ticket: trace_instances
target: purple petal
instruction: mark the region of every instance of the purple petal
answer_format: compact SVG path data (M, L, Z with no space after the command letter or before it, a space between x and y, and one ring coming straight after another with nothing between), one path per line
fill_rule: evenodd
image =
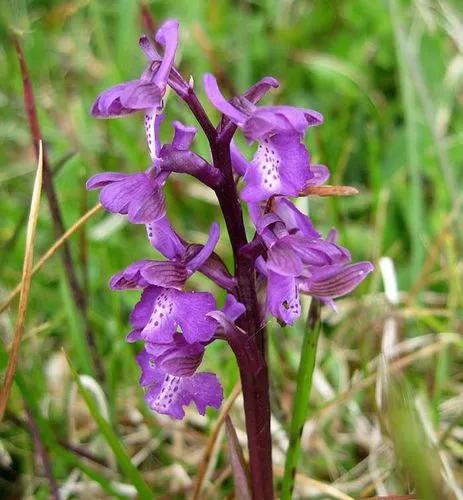
M322 124L324 120L323 115L320 113L316 111L309 109L303 109L304 115L309 127L312 126L317 126Z
M309 217L303 213L290 201L284 198L276 198L273 203L273 210L283 221L288 232L298 231L308 238L319 238L320 234L315 229Z
M147 281L142 277L141 272L142 268L149 264L151 261L147 259L137 261L131 264L121 272L115 274L111 279L109 285L111 289L116 290L125 290L130 289L143 288L148 285Z
M307 184L312 175L309 166L309 157L308 152L297 134L274 135L271 139L265 139L259 144L258 149L244 177L246 185L241 194L243 200L253 203L264 201L276 194L282 195L297 196Z
M176 290L157 287L152 287L158 290L157 294L153 293L145 299L143 296L140 304L140 317L146 319L146 312L150 311L148 319L142 330L143 339L148 342L155 342L165 343L171 341L175 332L176 332L178 323L177 318L178 306L177 295L183 293ZM135 313L136 307L132 313Z
M194 402L200 414L204 416L207 406L209 406L219 409L223 398L223 392L219 382L215 374L209 373L199 373L189 377L175 377L171 375L164 375L163 371L157 370L159 373L151 377L154 381L145 394L145 399L151 409L159 413L168 415L176 419L182 419L185 414L183 407Z
M185 125L178 121L174 121L172 125L173 125L174 129L174 137L172 141L172 147L179 150L187 150L190 148L196 134L196 128L192 126Z
M294 251L292 242L291 241L291 236L288 236L279 240L274 244L271 247L268 252L267 267L270 270L282 275L293 276L295 277L300 275L304 269L302 260L298 252Z
M119 172L103 172L93 176L87 181L86 186L86 190L91 190L100 189L111 183L124 180L130 175Z
M214 297L209 292L176 292L175 305L175 311L176 319L182 331L186 341L190 343L201 342L207 342L213 337L216 327L214 321L207 317L208 313L216 309L216 305Z
M151 175L144 173L126 174L122 176L112 176L113 180L107 174L101 174L101 178L93 177L89 182L91 190L101 185L100 201L106 210L114 213L127 214L130 222L135 223L148 223L158 219L165 214L165 210L164 197L156 180Z
M148 322L152 313L153 305L163 290L161 287L148 286L144 290L141 296L140 300L135 306L131 313L130 318L130 322L132 326L136 329L143 329Z
M260 140L275 134L296 134L300 136L304 134L308 127L320 124L323 120L322 115L314 111L290 106L263 106L255 109L255 111L251 114L242 127L245 136L249 141Z
M246 311L245 306L236 299L234 295L230 294L227 294L225 303L222 309L223 314L231 320L235 321Z
M247 170L250 165L250 163L243 155L232 139L230 149L231 157L231 161L233 169L236 173L242 176L246 173Z
M344 266L340 265L327 266L318 270L307 281L303 283L302 288L304 292L314 296L325 298L335 298L346 294L352 291L373 270L373 265L367 261Z
M219 239L220 235L220 227L215 221L210 227L208 240L201 250L192 258L186 263L190 273L192 273L201 267L211 255Z
M131 86L126 88L120 94L119 99L123 108L130 109L134 111L143 110L154 108L159 108L161 103L162 97L161 91L158 86L150 82L144 82L140 81L138 85Z
M144 280L151 285L164 287L165 288L171 288L182 289L188 276L187 269L182 263L173 261L150 261L141 268L140 273Z
M308 239L304 236L300 234L295 234L288 237L288 245L291 245L292 249L298 254L306 265L319 267L334 264L345 263L350 261L350 253L343 247L320 238L316 239Z
M145 349L141 350L136 357L136 360L141 370L140 385L145 386L158 383L162 381L164 377L161 371L155 367L153 356Z
M144 53L145 55L150 61L159 60L161 59L161 57L150 40L147 35L142 35L139 39L139 46Z
M178 43L178 33L179 23L175 20L171 19L164 22L157 32L155 37L156 41L164 47L164 55L160 66L155 75L155 80L163 89L166 86L170 71L173 65Z
M171 375L183 377L193 375L201 363L205 348L203 344L199 343L190 344L185 341L184 337L177 332L170 343L146 343L146 350L152 357L156 366L165 372Z
M310 169L313 176L308 182L307 186L318 186L323 184L330 178L330 173L327 167L323 165L310 165Z
M234 290L236 286L236 280L230 273L221 258L213 252L202 265L197 269L203 274L209 278L218 285L228 291ZM191 244L186 248L185 261L190 260L190 256L195 255L203 249L203 245Z
M166 257L170 259L183 257L185 253L185 245L174 230L166 216L165 216L151 223L146 225L149 240L152 246Z
M246 119L246 114L239 110L225 99L221 93L218 87L216 78L211 74L205 74L203 79L204 87L207 97L216 108L238 125L243 124Z
M155 84L140 80L132 80L114 86L100 93L91 108L91 113L94 117L101 118L113 118L123 116L140 110L141 109L158 108L162 97L159 89Z
M158 108L153 108L145 112L145 130L147 141L151 159L154 161L158 159L161 147L159 137L159 131L160 125L164 119L164 115L159 112Z
M290 325L294 323L299 317L301 313L301 309L299 295L295 278L288 276L283 276L270 271L267 277L267 309L273 316Z
M243 95L249 101L254 104L258 102L271 88L278 88L279 84L278 80L272 77L266 76L256 83L246 91Z

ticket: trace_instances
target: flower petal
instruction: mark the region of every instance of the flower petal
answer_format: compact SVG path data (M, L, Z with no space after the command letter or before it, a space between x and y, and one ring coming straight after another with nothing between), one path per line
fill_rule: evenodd
M185 252L185 245L174 230L166 216L161 217L161 218L146 225L147 232L149 240L152 246L166 257L170 259L177 258L182 258Z
M100 197L100 201L106 210L114 213L127 214L130 222L135 223L148 223L158 219L165 214L165 206L164 197L157 180L149 174L142 172L132 174L115 175L112 173L107 173L92 177L88 183L90 189L101 188Z
M157 32L155 37L156 41L164 47L164 55L160 66L155 75L154 80L162 89L165 89L170 71L173 65L178 44L178 32L179 24L176 20L170 19L163 23Z
M247 115L228 102L221 93L218 87L216 78L211 74L205 74L203 79L204 87L207 97L216 108L238 125L243 124L246 119Z
M275 317L290 325L294 323L299 317L301 313L301 309L299 295L295 278L290 276L283 276L274 272L269 271L267 274L267 310Z
M144 280L151 285L164 287L165 288L171 288L182 289L188 277L187 270L183 263L172 261L149 261L141 268L140 273Z
M112 276L109 285L112 290L124 290L141 288L145 288L149 283L142 277L141 272L142 268L152 262L148 259L143 259L135 262L126 267L124 270Z
M373 265L368 262L361 262L345 266L339 265L327 266L318 270L306 281L302 282L301 291L317 297L326 298L334 298L339 297L348 293L358 286L373 269Z
M174 121L172 124L174 128L174 137L172 141L172 147L178 150L188 150L191 146L197 131L195 127L185 125L178 121Z
M124 173L118 172L103 172L93 176L87 181L86 186L86 190L91 190L100 189L109 184L126 179L126 177L129 175Z
M206 243L199 252L186 263L188 269L191 274L201 267L211 255L220 237L220 226L215 221L210 227L208 239Z
M253 203L265 201L273 195L282 195L297 196L307 184L312 175L309 166L309 157L308 152L297 134L278 134L269 139L265 139L259 143L258 149L251 163L244 176L244 180L247 184L241 193L242 200Z
M170 343L153 343L147 342L145 345L146 350L151 356L156 366L165 372L171 375L184 377L185 376L192 376L201 363L205 348L204 344L198 343L191 344L186 342L184 338L180 333L176 333Z
M149 386L145 395L145 399L151 409L159 413L168 415L176 419L181 419L186 415L182 407L194 402L200 414L204 416L207 406L210 406L218 409L222 403L223 393L220 383L216 375L212 373L197 373L190 377L177 377L167 374L166 376L162 371L158 370L159 374L156 375L156 380Z
M207 313L216 309L216 305L214 297L209 292L176 292L176 306L175 310L176 318L185 338L187 342L191 343L200 342L207 342L213 337L216 327L214 321L207 317Z

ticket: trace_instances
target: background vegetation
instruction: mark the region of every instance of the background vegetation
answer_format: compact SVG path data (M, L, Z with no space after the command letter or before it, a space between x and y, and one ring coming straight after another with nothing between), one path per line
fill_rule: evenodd
M181 47L177 63L185 75L192 74L199 89L203 72L214 70L230 93L244 89L265 74L275 75L283 84L267 101L317 108L325 117L325 125L310 132L308 140L314 159L331 167L331 183L357 186L362 194L350 199L310 199L310 215L325 233L334 225L340 230L340 242L351 249L354 259L369 259L376 263L376 271L352 297L338 301L338 314L325 311L309 414L304 433L296 494L300 498L362 498L391 494L433 499L462 498L463 414L462 272L461 163L463 159L463 5L457 0L359 0L161 1L147 3L156 24L169 16L181 21ZM202 419L192 410L181 423L150 414L144 405L134 358L138 346L125 344L130 309L139 294L108 292L108 277L134 260L154 255L141 228L99 211L70 242L75 267L88 300L88 316L106 377L102 391L95 379L83 378L80 396L66 355L77 373L95 377L80 314L76 308L59 254L45 264L33 278L19 367L7 412L0 426L0 498L48 498L55 478L63 498L113 497L143 493L146 483L156 498L183 498L191 493L202 475L200 498L222 498L234 494L223 431L214 434L219 412L211 411ZM146 30L138 1L35 0L25 3L12 0L2 5L0 32L0 187L0 303L21 279L27 217L36 166L22 96L22 82L10 32L18 32L24 49L66 229L97 202L95 193L85 193L84 180L100 170L139 170L148 166L141 117L101 122L90 118L88 110L99 90L139 74L145 62L137 44L138 35ZM275 475L281 477L304 326L303 320L294 328L281 328L273 321L269 323ZM208 225L220 216L214 198L191 179L175 177L168 184L168 210L179 231L189 240L204 241ZM236 396L237 369L230 353L221 344L212 346L203 365L220 373L227 397ZM57 240L46 201L43 195L35 247L36 260ZM0 316L1 364L5 363L17 311L16 302ZM171 119L194 122L171 94L163 136L168 139ZM230 412L240 442L244 435L242 405L238 396ZM197 275L190 286L205 289L212 285ZM206 155L206 141L199 136L194 147ZM228 242L223 232L219 250L229 256Z

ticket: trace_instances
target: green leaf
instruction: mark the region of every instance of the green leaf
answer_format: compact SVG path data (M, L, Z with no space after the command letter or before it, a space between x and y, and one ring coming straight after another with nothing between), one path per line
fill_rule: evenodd
M296 390L293 402L292 415L290 426L289 441L285 464L281 495L281 500L291 500L298 459L299 459L301 437L303 429L308 413L313 374L315 366L317 345L321 328L320 313L320 302L314 298L311 303L308 316L307 327L305 330L300 360L297 377L297 383Z

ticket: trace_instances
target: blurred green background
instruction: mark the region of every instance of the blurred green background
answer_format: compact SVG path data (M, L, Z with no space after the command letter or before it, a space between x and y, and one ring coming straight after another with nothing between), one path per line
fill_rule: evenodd
M179 0L144 3L157 25L169 16L180 19L181 43L176 63L185 76L192 75L201 98L202 74L214 71L228 95L241 91L266 74L278 77L282 86L265 101L314 108L325 115L325 124L309 133L307 143L316 162L328 165L332 173L330 183L356 186L361 194L349 199L310 199L310 216L325 234L333 225L340 230L340 242L351 250L354 260L373 260L377 269L353 296L338 301L339 313L326 312L295 494L296 498L365 498L389 494L417 494L419 498L462 498L463 429L462 258L461 194L463 149L463 4L457 0L338 0L197 1ZM88 299L88 314L106 376L103 398L95 399L100 410L108 413L110 434L76 392L64 352L78 373L94 376L80 316L74 305L59 255L45 265L33 279L18 375L6 416L0 427L0 498L49 498L50 485L37 444L31 440L30 424L35 422L63 498L75 498L133 496L134 471L121 465L124 459L107 447L111 439L118 439L157 498L185 498L191 490L217 411L200 418L192 410L181 424L150 414L144 405L134 356L139 346L125 344L129 312L139 294L108 292L108 277L136 259L154 256L142 228L100 211L70 242L79 278ZM21 77L10 33L19 34L29 68L43 134L54 172L54 182L67 228L98 201L95 193L85 193L85 179L102 170L136 171L148 167L141 116L102 122L89 117L90 103L103 88L138 76L146 63L136 41L146 29L141 3L133 0L95 1L3 1L0 15L0 188L0 302L21 279L26 222L36 164L24 109ZM269 324L275 475L279 484L304 326L303 318L294 328L280 328L274 321ZM221 217L213 196L189 178L174 176L167 186L169 213L178 231L190 241L204 242L209 223ZM220 433L200 498L226 498L233 495L233 484L227 464L226 442ZM217 371L229 396L238 378L232 355L218 342L209 349L203 366ZM36 258L44 253L56 239L44 194L35 247ZM171 120L195 124L187 109L171 93L161 137L169 140ZM3 366L16 315L16 303L0 316ZM239 398L231 413L240 439L245 431ZM189 283L193 288L214 290L206 279L196 275ZM205 138L199 133L194 146L202 155L208 155ZM225 230L218 249L231 262ZM397 304L393 294L396 279L400 291ZM99 386L89 382L90 391L97 392Z

